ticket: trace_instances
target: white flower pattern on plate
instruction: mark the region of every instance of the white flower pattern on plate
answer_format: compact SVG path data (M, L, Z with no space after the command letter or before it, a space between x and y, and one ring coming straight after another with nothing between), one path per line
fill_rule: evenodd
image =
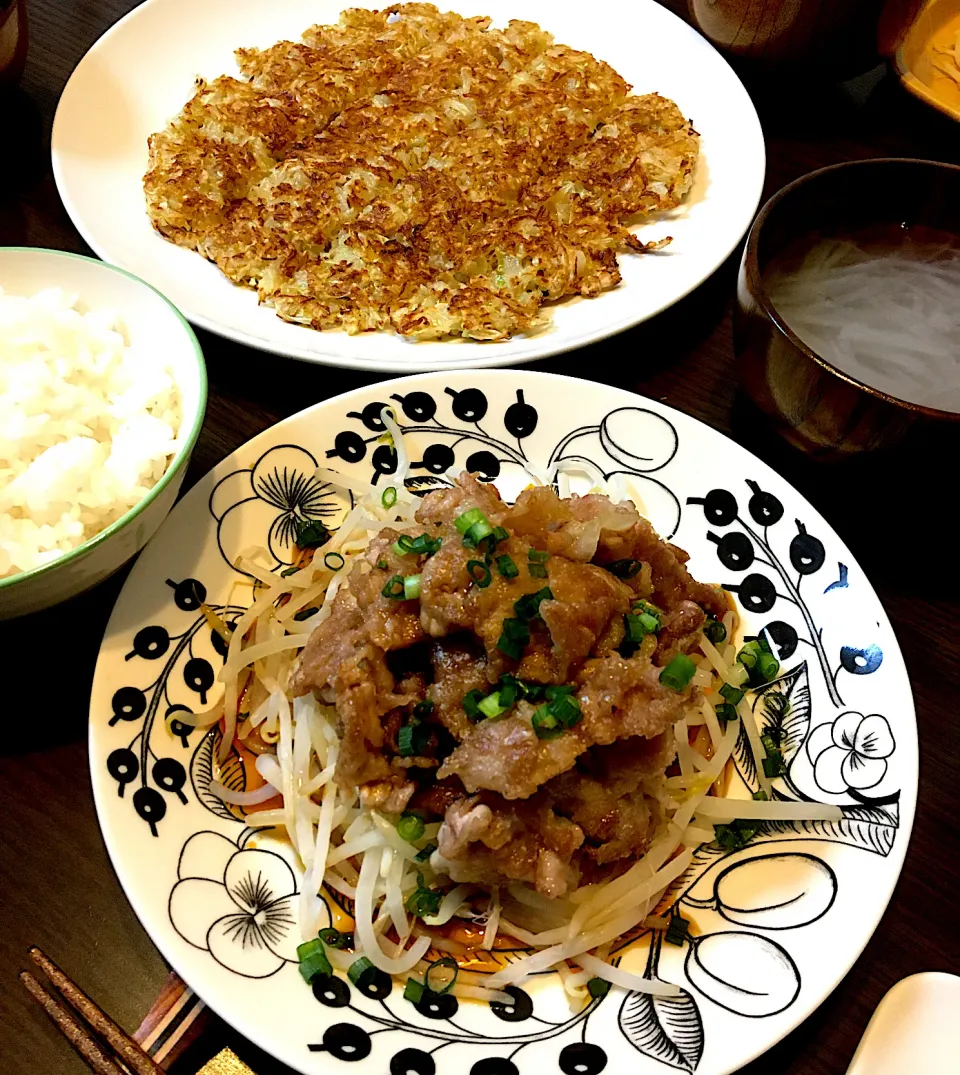
M860 790L874 787L884 779L888 765L887 758L894 752L895 744L888 721L880 714L865 715L854 711L843 712L832 724L821 725L811 734L807 747L810 757L814 764L814 773L817 784L825 791L839 795L851 788Z
M296 962L296 947L299 939L296 924L296 882L290 866L279 855L264 850L238 847L226 837L208 831L194 834L183 847L178 870L178 881L170 894L169 917L178 934L191 945L209 952L214 959L227 969L250 978L270 977L287 962Z
M275 561L274 568L291 565L294 558L297 529L302 522L313 520L322 521L336 515L339 509L337 495L333 487L313 476L318 462L311 453L298 445L279 445L268 450L248 469L234 471L218 482L210 497L210 510L217 523L218 544L225 559L232 567L241 550L250 547L251 525L257 534L257 543L267 548Z

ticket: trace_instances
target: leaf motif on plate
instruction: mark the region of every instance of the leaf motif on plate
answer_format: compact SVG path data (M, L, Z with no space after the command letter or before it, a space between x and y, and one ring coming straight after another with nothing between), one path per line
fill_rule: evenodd
M404 480L404 484L407 489L415 495L422 497L438 488L451 487L452 483L447 479L440 477L428 475L418 475L420 476L409 477Z
M747 789L752 793L757 792L760 787L755 759L747 736L741 720L736 743L733 751L736 767Z
M811 704L809 686L809 672L805 661L775 680L756 689L753 710L762 734L768 734L780 747L784 760L788 764L804 742L809 730L811 715Z
M689 865L667 888L651 913L655 913L677 901L681 894L693 888L697 880L719 861L730 855L727 850L715 844L701 844L695 850Z
M621 1006L618 1019L621 1031L637 1051L646 1056L686 1072L693 1072L700 1062L704 1045L704 1036L702 1020L695 1000L689 992L682 990L678 996L666 997L637 992L628 993Z
M887 806L870 807L864 806L842 806L843 818L839 821L766 821L751 842L773 841L793 838L802 839L820 839L852 846L884 856L890 854L899 824L899 811L897 803Z
M210 785L214 778L214 757L220 742L220 729L214 728L203 737L191 760L190 770L191 782L198 799L209 811L220 817L233 821L239 820L227 804L210 790ZM220 783L231 790L241 792L246 789L246 775L242 761L236 751L232 751L227 760L220 768Z

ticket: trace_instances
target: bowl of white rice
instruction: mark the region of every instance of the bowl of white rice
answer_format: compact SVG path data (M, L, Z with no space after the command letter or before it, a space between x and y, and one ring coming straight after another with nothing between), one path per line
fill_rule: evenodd
M0 248L0 620L47 608L92 587L125 564L153 535L174 503L202 423L206 402L206 374L203 356L194 332L176 308L157 291L132 275L94 259L58 251L27 248Z

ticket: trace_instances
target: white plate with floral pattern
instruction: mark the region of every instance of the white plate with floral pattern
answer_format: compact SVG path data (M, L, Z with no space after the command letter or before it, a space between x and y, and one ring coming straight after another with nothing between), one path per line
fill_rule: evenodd
M847 549L822 517L766 465L710 428L661 404L599 384L529 372L464 371L387 381L319 404L262 433L221 463L185 496L137 562L117 603L100 652L91 701L90 755L97 810L111 857L134 909L169 962L210 1006L266 1051L301 1073L492 1075L629 1071L656 1075L672 1070L718 1075L736 1070L781 1039L831 992L869 940L897 882L912 825L918 777L915 717L909 683L893 632L874 591ZM314 994L302 981L295 962L297 869L284 845L256 833L209 791L213 736L176 722L176 712L201 710L215 700L222 650L197 606L202 597L229 620L239 613L250 592L232 562L244 546L267 545L281 567L291 561L290 537L297 520L314 517L334 526L347 504L312 475L321 463L386 487L396 460L378 418L384 405L394 406L413 465L408 485L420 494L437 485L452 464L478 472L510 498L530 480L529 469L576 457L619 476L660 532L689 551L694 575L722 584L738 598L747 635L767 631L782 664L774 689L790 701L786 716L760 692L752 700L758 723L780 743L787 770L774 784L783 799L839 804L842 821L763 823L740 849L704 845L674 888L676 904L691 924L689 938L677 947L642 936L619 953L625 969L676 983L679 997L657 998L617 988L573 1012L552 972L536 978L508 1007L437 997L413 1006L385 975L359 988L344 979ZM737 778L751 791L758 785L749 751L736 751Z
M654 0L594 0L588 19L577 0L558 0L546 6L533 0L452 0L444 5L466 16L489 15L499 27L516 18L537 21L559 41L608 62L641 94L655 91L674 100L703 138L694 186L681 207L638 229L644 241L672 235L670 248L656 256L622 255L623 284L591 300L569 299L552 308L553 325L540 332L491 343L465 341L417 342L388 333L320 332L280 320L252 291L235 285L198 254L165 241L152 228L146 212L142 180L147 167L147 139L176 115L195 91L195 79L236 73L234 49L297 39L311 24L336 22L349 0L286 0L281 4L248 0L147 0L110 29L81 60L64 89L52 129L52 162L59 193L76 227L99 257L136 274L159 289L196 325L255 348L318 363L404 375L413 371L510 365L573 349L635 325L677 301L706 279L730 254L750 224L761 194L765 165L764 140L753 104L731 67L701 35Z

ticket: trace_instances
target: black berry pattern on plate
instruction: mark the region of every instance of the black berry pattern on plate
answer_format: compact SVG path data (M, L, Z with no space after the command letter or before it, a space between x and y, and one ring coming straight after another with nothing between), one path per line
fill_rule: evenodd
M650 476L668 465L676 453L678 438L673 425L664 417L642 407L617 408L597 422L577 427L546 452L546 468L534 464L526 446L540 426L540 411L523 389L515 390L514 399L496 416L485 393L478 388L446 389L440 397L424 392L392 395L394 417L401 429L417 433L417 445L405 483L412 492L422 496L437 486L450 484L450 475L465 469L477 474L481 481L495 481L509 471L540 477L545 471L587 463L590 472L608 481L617 477L628 478L642 494L663 502L660 527L665 537L673 536L680 522L680 503L667 485ZM345 416L363 427L340 430L324 454L332 467L364 462L370 467L367 476L374 486L396 472L396 451L383 441L382 422L373 423L373 410L384 405L378 401ZM491 432L495 421L503 434Z
M710 529L706 537L717 546L717 556L724 568L737 572L748 572L739 583L725 582L725 589L737 595L742 606L748 611L763 615L771 611L778 601L793 605L802 615L806 630L802 640L812 648L818 660L831 701L837 707L844 705L837 681L841 670L856 675L871 674L879 668L883 659L882 649L870 639L862 646L840 645L836 663L831 661L802 589L804 580L823 570L827 558L824 543L797 518L787 552L788 565L775 551L769 531L784 519L784 506L773 493L763 490L756 481L748 479L744 482L749 491L746 520L741 514L737 497L727 489L713 489L704 496L687 498L687 505L701 505L707 522L718 528L740 527L718 534ZM762 629L782 660L792 656L800 639L795 629L776 619ZM819 597L848 586L848 567L837 561L839 578L820 590ZM768 570L750 570L757 563Z
M127 745L113 749L106 760L107 771L116 782L118 795L124 797L127 786L135 785L132 797L133 808L155 837L172 800L186 805L188 777L203 804L222 816L236 817L225 804L207 790L213 777L212 760L216 732L202 732L176 714L188 717L205 709L211 704L210 692L215 682L215 670L224 660L226 647L213 645L206 617L201 613L178 631L161 625L150 625L137 631L125 659L131 670L141 662L164 661L155 677L143 686L125 685L114 690L108 725L133 724L140 726ZM207 590L198 579L165 580L172 591L174 607L180 612L196 612L206 598ZM234 790L242 790L245 784L243 769L235 757L222 769L221 780ZM244 610L240 605L209 605L229 628ZM190 754L193 736L203 741Z

